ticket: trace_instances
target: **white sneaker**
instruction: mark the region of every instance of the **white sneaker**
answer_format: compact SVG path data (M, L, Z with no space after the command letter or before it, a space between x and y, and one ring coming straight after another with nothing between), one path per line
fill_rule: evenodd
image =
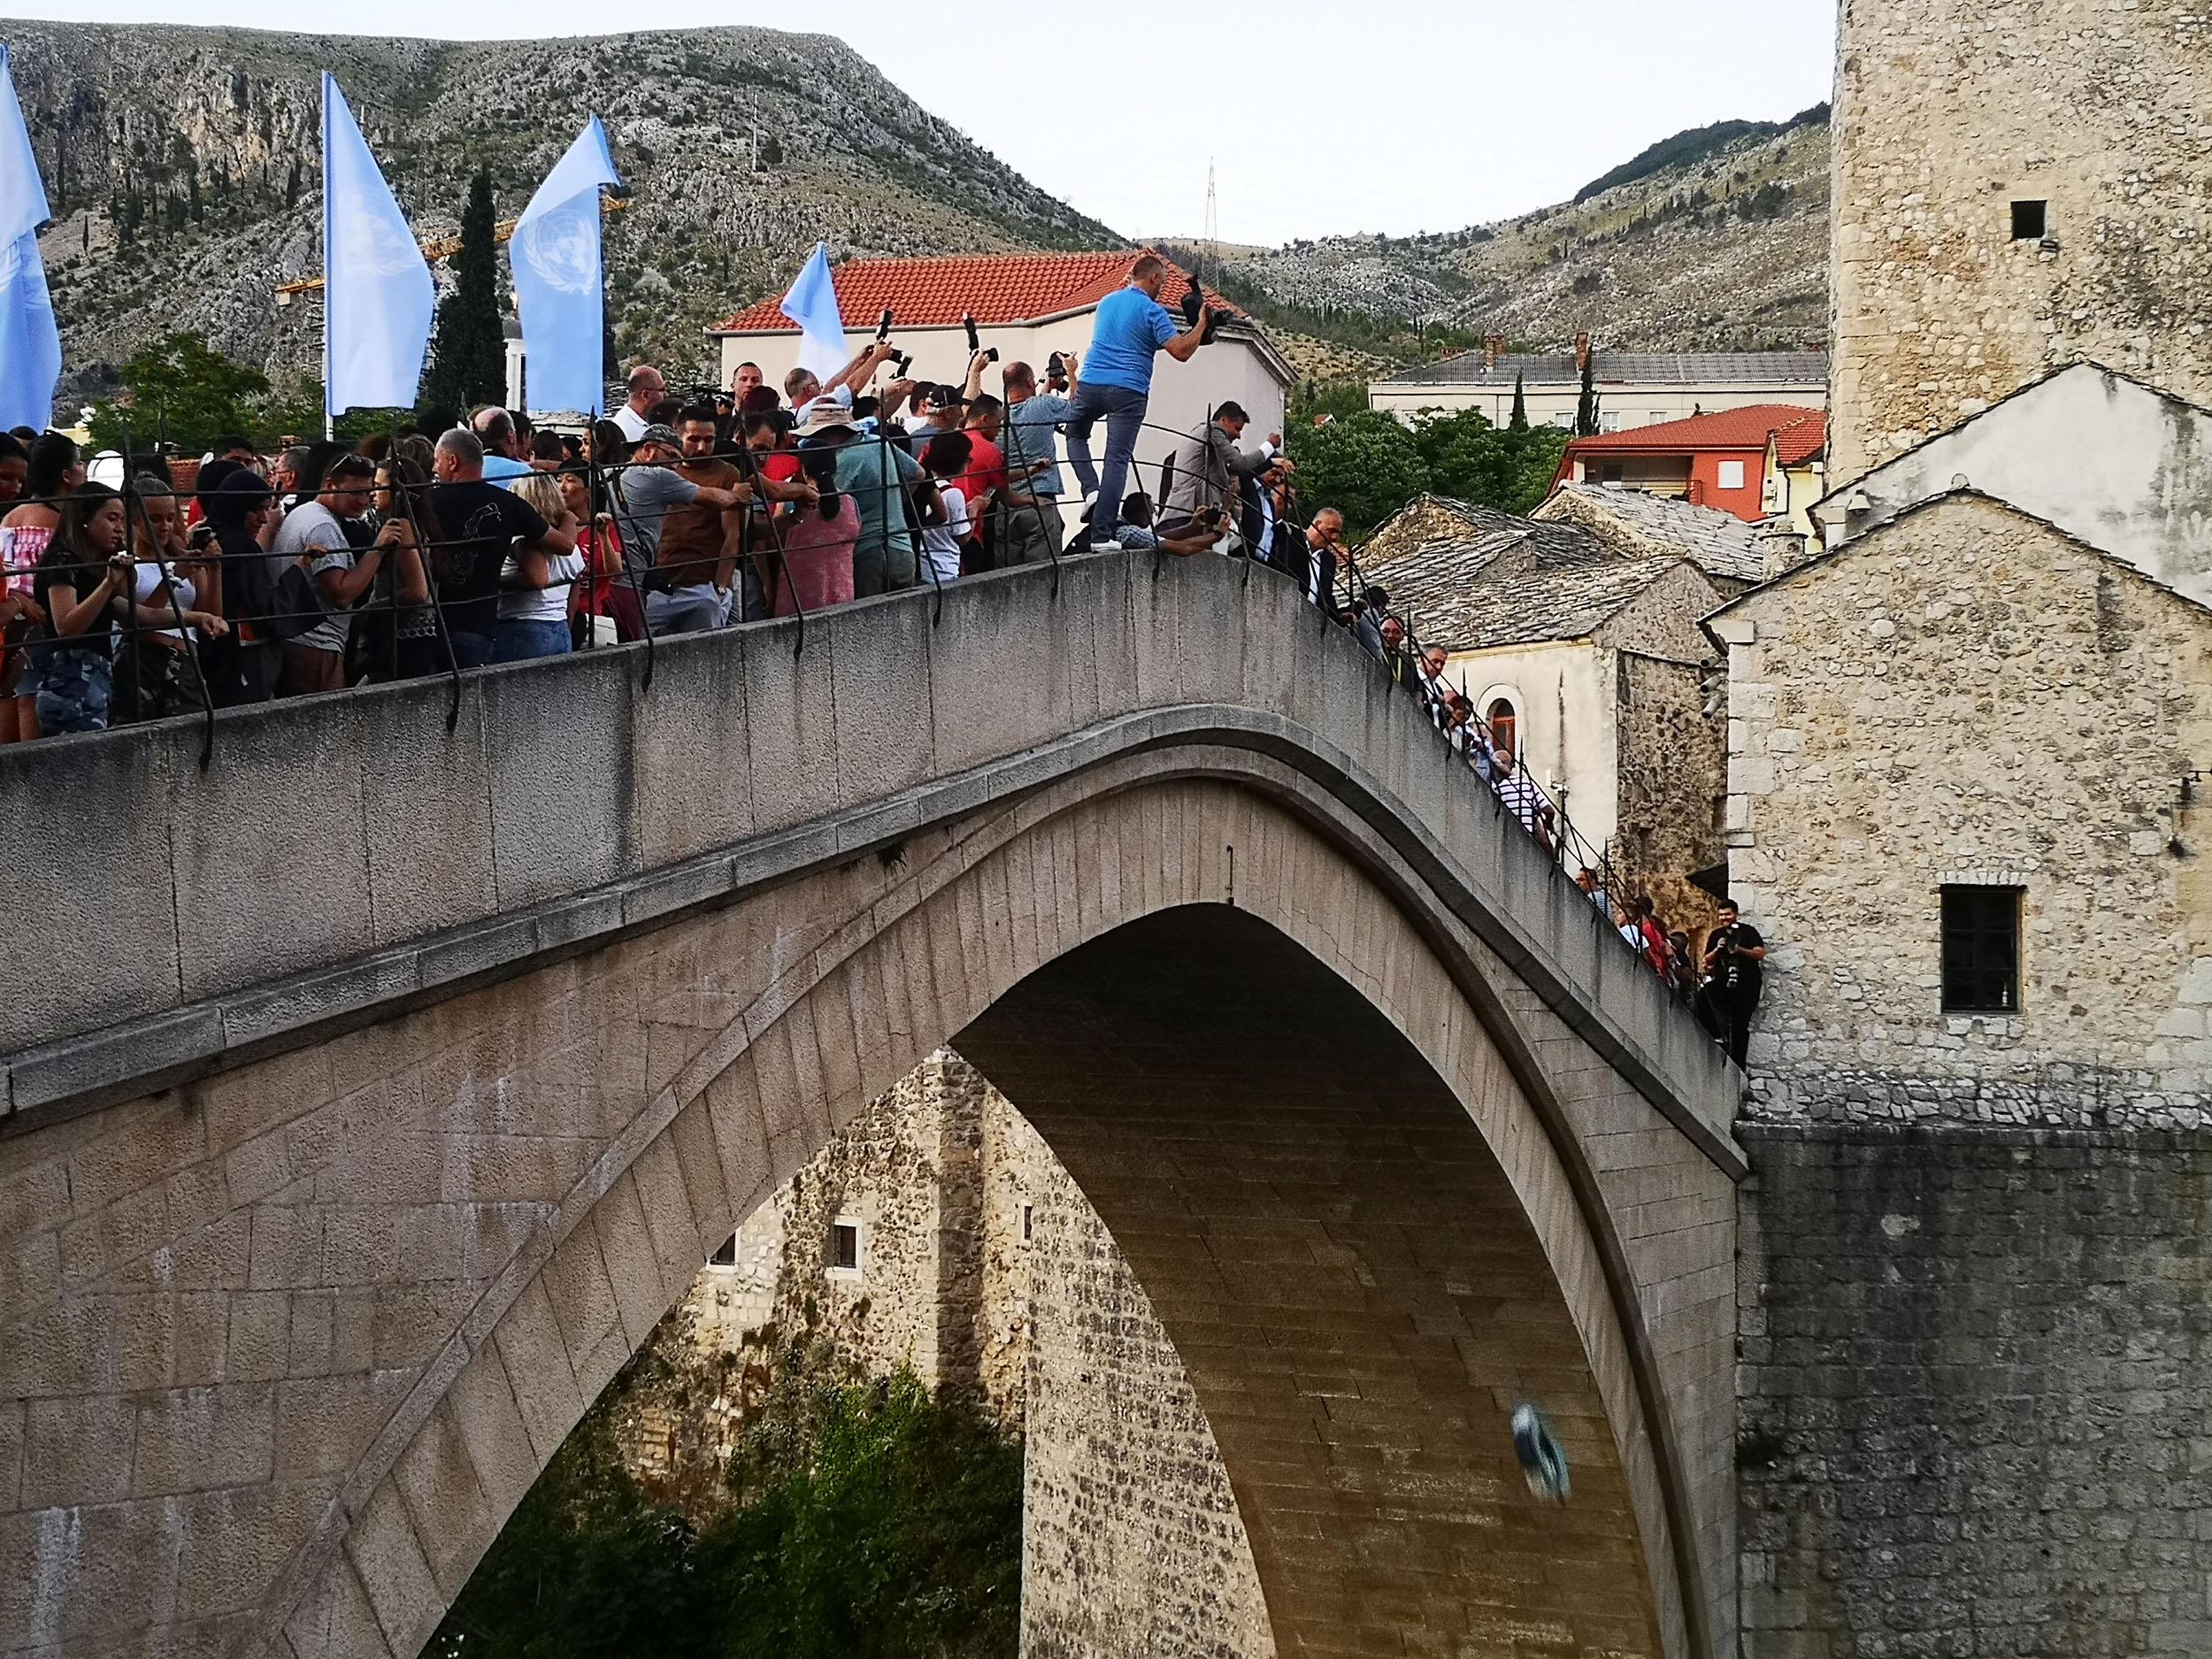
M1122 543L1118 538L1102 540L1094 539L1090 541L1089 546L1092 550L1110 550L1117 551L1123 550Z

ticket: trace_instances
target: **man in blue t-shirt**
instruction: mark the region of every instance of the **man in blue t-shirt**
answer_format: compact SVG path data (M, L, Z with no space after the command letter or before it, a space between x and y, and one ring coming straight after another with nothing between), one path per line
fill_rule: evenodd
M1158 301L1167 269L1160 257L1147 252L1135 262L1125 286L1105 298L1097 308L1093 341L1084 357L1066 430L1068 458L1086 494L1097 496L1093 511L1093 546L1116 541L1123 492L1146 412L1155 355L1164 349L1178 361L1188 361L1206 338L1208 320L1202 304L1185 307L1189 326L1179 333L1173 317ZM1103 472L1093 465L1088 440L1094 423L1102 417L1108 424Z

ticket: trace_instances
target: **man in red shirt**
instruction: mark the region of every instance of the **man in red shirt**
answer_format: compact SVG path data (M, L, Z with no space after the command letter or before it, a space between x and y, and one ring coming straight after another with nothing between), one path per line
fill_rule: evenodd
M971 523L976 526L980 541L972 544L963 566L969 573L995 568L1009 482L1003 454L997 442L1002 426L1004 406L1001 399L987 394L977 394L970 400L964 426L971 442L971 457L966 470L953 481L966 501Z

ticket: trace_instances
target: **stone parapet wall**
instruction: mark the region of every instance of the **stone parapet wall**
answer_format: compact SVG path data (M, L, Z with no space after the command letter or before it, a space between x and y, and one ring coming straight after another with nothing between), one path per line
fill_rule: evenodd
M2202 318L2201 295L2212 281L2212 240L2205 236L2208 58L2212 56L2212 17L2197 0L1847 0L1842 6L1833 147L1832 478L1839 483L1973 414L2051 365L2087 357L2136 374L2200 403L2212 402L2212 335ZM2047 201L2048 241L2012 239L2013 201Z
M1740 1432L1743 1653L1750 1659L1840 1659L1864 1655L2159 1655L2212 1654L2212 1372L2205 1363L2206 1262L2212 1257L2212 1135L1800 1125L1746 1127L1756 1176L1741 1192Z

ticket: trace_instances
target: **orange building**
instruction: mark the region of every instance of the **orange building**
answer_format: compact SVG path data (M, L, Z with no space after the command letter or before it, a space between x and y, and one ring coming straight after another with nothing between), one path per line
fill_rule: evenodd
M1747 522L1793 512L1802 492L1791 474L1816 472L1825 446L1825 416L1822 410L1792 404L1759 404L1628 430L1574 438L1568 445L1554 483L1583 482L1674 497L1730 512Z

